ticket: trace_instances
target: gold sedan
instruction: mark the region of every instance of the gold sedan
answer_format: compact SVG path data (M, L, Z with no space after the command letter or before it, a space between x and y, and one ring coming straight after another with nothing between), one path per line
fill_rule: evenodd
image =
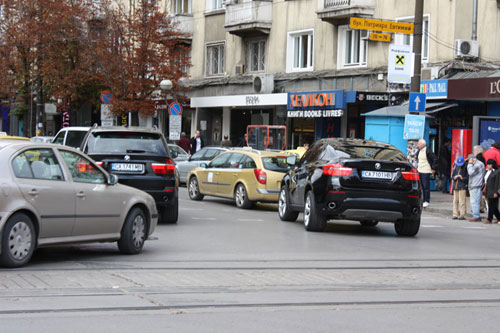
M256 202L277 202L282 178L289 168L286 162L287 153L264 151L243 148L226 151L215 158L210 162L192 170L188 176L188 192L191 200L202 200L205 195L229 198L234 199L238 208L248 209Z

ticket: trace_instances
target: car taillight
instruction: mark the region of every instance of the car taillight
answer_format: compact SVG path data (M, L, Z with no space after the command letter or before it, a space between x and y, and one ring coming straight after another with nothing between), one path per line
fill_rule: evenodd
M254 173L257 180L260 184L264 184L264 186L267 182L267 174L261 169L254 169Z
M326 175L343 177L345 176L349 176L352 172L353 168L346 167L339 163L336 163L332 164L328 164L323 166L323 173Z
M101 167L103 166L103 162L101 161L95 163L97 164L97 165Z
M173 161L169 158L167 158L164 163L151 163L152 168L154 173L160 175L167 175L174 174L175 170L175 165Z
M409 171L402 171L401 173L404 179L412 181L418 181L420 180L418 171L414 168L413 168Z

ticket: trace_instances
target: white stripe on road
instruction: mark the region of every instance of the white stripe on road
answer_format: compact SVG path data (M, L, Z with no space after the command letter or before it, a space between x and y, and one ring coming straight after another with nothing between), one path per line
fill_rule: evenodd
M428 228L443 228L443 226L437 225L421 225L421 227Z
M183 207L179 207L180 210L198 211L202 211L206 209L200 208L191 208Z
M192 217L192 219L197 220L216 220L216 218L204 217Z
M238 221L247 222L247 221L250 222L257 221L261 222L265 220L259 219L237 219Z
M469 226L467 227L463 227L461 228L468 229L486 229L485 227L479 226Z

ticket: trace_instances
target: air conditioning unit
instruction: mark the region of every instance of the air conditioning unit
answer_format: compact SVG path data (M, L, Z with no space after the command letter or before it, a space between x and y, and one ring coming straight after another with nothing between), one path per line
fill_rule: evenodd
M235 74L240 75L244 74L245 68L246 67L242 64L240 65L236 65L235 68Z
M429 67L425 68L422 68L421 73L421 80L425 81L430 80L438 79L439 77L439 73L440 67Z
M476 40L468 40L456 39L455 41L454 54L455 58L461 59L466 58L478 58L479 56L479 42Z
M255 93L271 93L274 89L274 75L270 74L260 74L262 75L258 75L254 76L253 81L253 89Z

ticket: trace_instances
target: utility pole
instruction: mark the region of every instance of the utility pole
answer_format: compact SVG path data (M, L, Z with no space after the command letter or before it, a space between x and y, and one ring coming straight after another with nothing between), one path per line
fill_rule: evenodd
M420 92L421 68L422 30L423 32L423 14L424 0L415 0L414 28L413 41L414 64L414 74L411 80L411 92Z

